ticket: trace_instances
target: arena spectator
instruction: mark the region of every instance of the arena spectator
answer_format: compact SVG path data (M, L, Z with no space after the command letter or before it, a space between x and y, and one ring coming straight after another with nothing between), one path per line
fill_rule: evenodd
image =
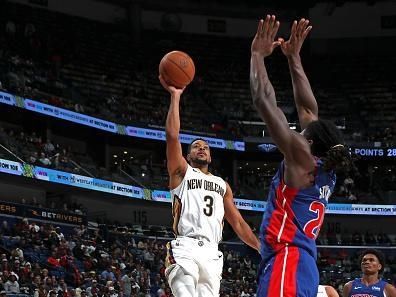
M4 285L4 290L5 290L7 294L19 294L20 292L20 290L18 280L19 277L13 272L11 272L9 276L8 280Z
M115 276L113 272L113 267L111 266L107 266L105 270L103 271L102 272L100 276L102 280L108 281L109 280L114 281L116 280Z

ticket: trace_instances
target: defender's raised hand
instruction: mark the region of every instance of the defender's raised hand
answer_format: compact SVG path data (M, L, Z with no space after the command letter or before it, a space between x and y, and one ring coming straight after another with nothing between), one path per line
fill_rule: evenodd
M311 30L313 26L309 26L309 20L302 18L299 22L295 21L293 22L291 30L291 34L289 40L285 41L284 39L280 38L277 40L281 42L281 48L283 53L287 56L299 55L302 45L308 34Z
M275 15L267 15L265 20L260 20L258 26L257 32L252 43L251 48L251 53L261 55L262 57L266 57L270 55L276 47L281 44L281 40L274 41L276 35L278 31L280 23L276 19Z

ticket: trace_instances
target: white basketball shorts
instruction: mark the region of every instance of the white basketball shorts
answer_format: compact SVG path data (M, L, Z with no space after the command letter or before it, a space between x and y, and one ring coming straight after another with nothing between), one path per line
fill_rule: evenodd
M167 243L168 253L166 263L167 268L165 273L169 283L171 285L174 277L178 277L176 273L172 273L173 270L182 268L185 274L191 275L194 280L196 288L196 296L201 297L219 296L220 284L223 266L223 256L222 252L218 250L218 245L202 240L186 237L178 237L178 238Z

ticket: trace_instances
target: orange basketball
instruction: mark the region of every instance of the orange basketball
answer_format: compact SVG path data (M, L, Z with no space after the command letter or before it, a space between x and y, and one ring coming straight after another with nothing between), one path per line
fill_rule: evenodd
M177 88L182 88L188 85L193 80L195 73L195 66L193 61L189 55L181 51L173 51L166 54L162 59L159 65L159 72L162 77L168 85L173 86Z

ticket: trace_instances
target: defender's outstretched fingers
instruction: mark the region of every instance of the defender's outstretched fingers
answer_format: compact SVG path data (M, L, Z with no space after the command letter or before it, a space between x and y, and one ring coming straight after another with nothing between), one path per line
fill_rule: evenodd
M304 36L303 35L305 31L308 26L309 22L309 20L304 20L306 21L302 22L300 29L300 36Z
M272 31L271 38L271 40L274 40L277 33L279 29L280 23L279 21L276 21L274 27Z
M298 22L297 31L296 33L298 37L300 37L304 28L304 25L306 20L303 18Z
M268 30L270 19L270 15L267 15L264 21L264 22L261 33L261 37L265 37L263 36L265 35L267 30Z
M308 26L303 33L303 37L305 40L306 37L312 29L312 26Z
M292 42L293 42L295 38L296 34L297 26L298 24L296 20L295 20L292 25L290 38L289 38L291 43Z
M258 24L258 27L256 35L257 38L260 38L262 34L264 25L264 21L265 20L261 19Z
M274 15L271 15L267 32L267 37L270 38L271 38L272 32L275 25L275 19L276 19Z

